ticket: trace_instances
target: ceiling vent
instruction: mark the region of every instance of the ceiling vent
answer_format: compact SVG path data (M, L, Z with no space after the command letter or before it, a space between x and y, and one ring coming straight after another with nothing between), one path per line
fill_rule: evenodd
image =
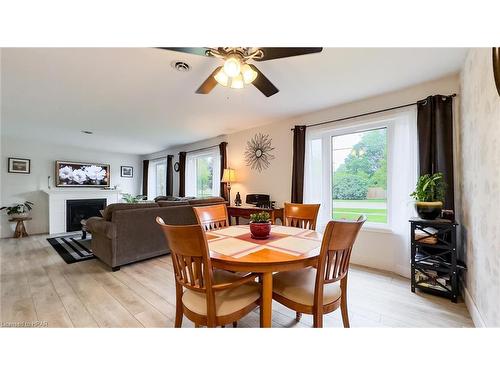
M172 65L176 70L182 72L186 72L190 70L190 66L185 62L181 61L175 61L177 62L173 62Z

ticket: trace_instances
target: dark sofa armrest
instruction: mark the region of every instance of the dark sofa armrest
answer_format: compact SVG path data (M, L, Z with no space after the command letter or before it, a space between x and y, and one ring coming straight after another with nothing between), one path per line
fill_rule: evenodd
M102 235L110 239L116 239L116 227L114 223L107 221L102 218L98 217L92 217L86 220L86 226L88 230L92 235L96 234L97 235Z

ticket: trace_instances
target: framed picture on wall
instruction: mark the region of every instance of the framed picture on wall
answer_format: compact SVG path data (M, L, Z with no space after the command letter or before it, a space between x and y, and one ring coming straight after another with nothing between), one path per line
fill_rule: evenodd
M110 165L108 164L56 161L56 187L110 187Z
M132 178L133 176L133 167L131 166L121 166L121 177Z
M30 159L12 158L8 158L8 171L9 173L13 173L30 174Z

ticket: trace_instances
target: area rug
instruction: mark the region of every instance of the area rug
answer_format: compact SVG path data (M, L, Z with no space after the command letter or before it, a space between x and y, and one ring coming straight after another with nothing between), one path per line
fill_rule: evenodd
M47 240L67 264L83 261L95 258L92 252L90 247L91 241L91 235L87 233L87 238L83 240L81 234L73 234L59 237L47 238Z

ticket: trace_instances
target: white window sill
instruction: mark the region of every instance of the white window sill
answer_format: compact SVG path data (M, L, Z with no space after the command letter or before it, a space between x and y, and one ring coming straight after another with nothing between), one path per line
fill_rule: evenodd
M361 229L361 231L365 232L369 232L382 233L391 234L395 232L389 227L383 227L373 226L365 223L365 224Z
M361 231L366 232L383 233L388 234L392 234L395 232L388 226L380 226L374 225L371 223L365 223L361 229ZM326 228L326 224L324 224L318 223L316 230L322 233L324 233L324 232Z

